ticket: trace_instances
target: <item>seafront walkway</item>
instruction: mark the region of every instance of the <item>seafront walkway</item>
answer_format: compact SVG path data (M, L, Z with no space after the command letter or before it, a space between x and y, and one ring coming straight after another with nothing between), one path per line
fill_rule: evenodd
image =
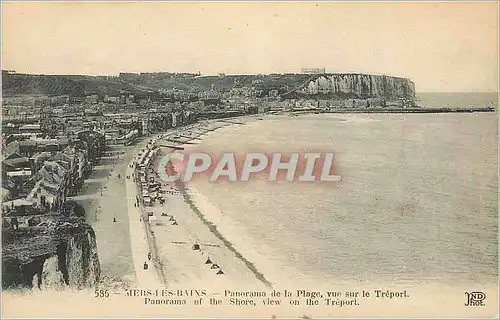
M129 179L125 178L127 195L127 202L129 222L131 247L132 251L133 263L136 274L137 282L137 286L141 288L148 289L159 288L164 286L159 278L153 262L148 260L148 254L150 251L146 236L146 232L141 215L140 207L136 205L137 199L137 187L133 177L135 170L133 165L136 160L132 160L126 170L126 175ZM148 269L144 268L144 263L148 263Z
M135 282L135 273L132 262L132 254L130 246L129 223L127 211L127 204L124 200L126 196L125 180L124 175L127 167L132 158L133 147L120 147L108 148L104 153L99 164L95 166L89 178L85 180L84 185L78 194L69 198L81 204L86 211L86 219L95 231L100 264L102 282L105 286L116 287L122 287Z

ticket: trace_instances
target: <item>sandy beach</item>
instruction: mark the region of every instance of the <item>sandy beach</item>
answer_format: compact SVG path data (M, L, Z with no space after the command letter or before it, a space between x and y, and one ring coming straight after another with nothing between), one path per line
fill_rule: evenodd
M81 203L86 212L87 219L96 232L97 243L102 272L101 285L111 288L142 287L167 287L174 286L193 287L202 286L217 288L237 287L268 288L271 284L232 245L230 239L226 239L218 232L218 228L206 219L197 207L191 190L182 184L174 183L162 185L167 192L163 195L166 200L164 204L155 203L151 206L134 206L139 190L133 179L134 171L133 164L139 159L139 155L154 139L161 155L178 148L200 143L203 136L221 128L232 125L244 125L245 121L256 120L255 116L235 119L227 119L203 121L195 124L169 130L164 133L141 139L131 146L110 146L87 180L80 194L70 198ZM157 218L155 223L144 223L140 215L148 212ZM150 169L155 170L159 157L151 160ZM148 253L152 253L152 260L148 261ZM144 269L144 262L148 263L148 270ZM197 243L199 250L192 250Z
M216 226L204 218L204 214L198 209L188 189L182 182L166 183L156 180L162 183L163 194L166 199L164 204L155 203L142 209L155 217L155 221L149 223L151 233L148 237L150 247L157 262L161 269L156 272L163 273L165 285L170 286L197 287L201 286L213 288L243 287L248 286L254 289L261 287L263 290L271 285L253 266L250 261L246 260L218 230ZM171 152L176 148L183 148L201 141L203 136L218 129L229 125L244 124L241 119L235 120L223 120L202 122L192 126L181 128L165 134L154 144L160 148L160 155ZM156 170L160 156L149 165L149 170Z

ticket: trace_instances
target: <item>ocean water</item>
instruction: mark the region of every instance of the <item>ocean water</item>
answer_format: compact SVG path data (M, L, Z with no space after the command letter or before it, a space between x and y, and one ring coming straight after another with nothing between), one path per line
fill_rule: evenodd
M489 92L483 93L479 92L467 93L469 92L449 93L434 93L429 92L425 93L417 93L418 104L423 106L432 107L453 107L457 108L474 107L498 107L498 93L494 92Z
M204 179L197 179L189 185L211 203L207 217L219 215L219 223L228 225L226 237L272 282L278 278L298 282L328 282L343 281L445 283L475 282L497 283L498 251L497 113L476 113L471 114L373 114L309 115L297 117L273 116L260 120L224 128L208 135L194 149L207 152L289 152L313 150L336 153L336 171L342 175L342 183L326 183L269 182L255 178L247 183L211 183ZM445 97L436 100L444 106Z

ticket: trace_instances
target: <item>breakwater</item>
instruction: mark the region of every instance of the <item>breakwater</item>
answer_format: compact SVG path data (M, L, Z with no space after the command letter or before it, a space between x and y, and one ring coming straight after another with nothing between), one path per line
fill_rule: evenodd
M326 110L312 109L291 110L291 112L295 114L302 113L315 113L319 114L324 113L463 113L486 112L495 112L495 108L491 107L479 108L473 107L475 108L436 108L418 107L413 108L375 108L371 109L349 108L334 109Z

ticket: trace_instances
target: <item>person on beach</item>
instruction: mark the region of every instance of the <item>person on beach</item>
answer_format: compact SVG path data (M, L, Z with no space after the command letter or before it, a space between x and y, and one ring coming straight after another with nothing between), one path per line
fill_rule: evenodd
M116 217L114 217L113 220L113 222L116 222Z
M151 253L148 253L148 260L150 261L152 257Z

